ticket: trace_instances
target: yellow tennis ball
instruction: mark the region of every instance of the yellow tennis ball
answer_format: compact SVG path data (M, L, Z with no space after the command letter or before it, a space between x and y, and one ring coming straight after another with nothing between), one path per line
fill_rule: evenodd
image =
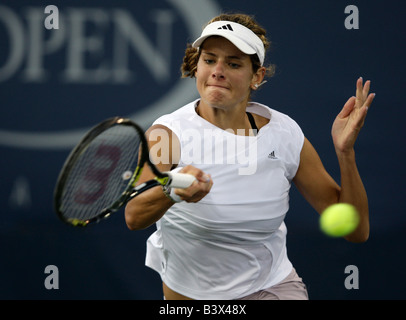
M320 218L320 227L323 232L328 235L334 237L342 237L347 235L353 232L357 228L359 221L359 214L357 210L353 205L345 203L338 203L330 206L323 211Z

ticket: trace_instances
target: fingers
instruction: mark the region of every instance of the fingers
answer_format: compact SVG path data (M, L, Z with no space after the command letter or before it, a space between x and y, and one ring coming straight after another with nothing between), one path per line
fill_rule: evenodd
M363 126L368 110L372 103L375 97L374 93L369 93L371 85L369 80L364 83L361 76L356 83L356 95L348 99L343 108L334 121L332 128L332 134L334 143L336 150L340 150L342 152L346 152L353 149L356 140L359 132Z
M363 107L366 101L369 97L369 93L371 84L371 80L366 81L364 85L363 82L363 78L361 77L357 80L356 87L356 100L355 107L359 109ZM369 102L372 103L372 101Z
M197 180L199 182L207 182L210 180L210 176L205 173L200 169L190 165L189 165L180 170L181 173L185 173L193 175Z
M355 100L355 105L353 110L357 111L352 115L352 121L354 128L359 131L363 127L365 119L367 115L368 110L372 103L375 97L375 93L369 94L370 86L372 81L366 81L364 85L362 84L363 80L362 77L357 80L357 96ZM351 111L345 114L350 115Z
M361 77L359 78L358 79L356 83L356 96L357 100L361 100L362 99L363 91L363 78Z
M364 106L366 110L367 111L371 105L376 95L375 93L370 93L372 94L369 94L364 104Z
M183 168L180 172L190 174L196 177L196 181L189 187L185 189L175 189L175 194L181 197L181 199L187 202L198 202L203 198L210 192L213 182L210 175L203 172L202 170L190 165Z
M340 113L338 115L339 118L342 119L346 118L351 113L355 106L356 100L356 98L354 97L352 97L348 99Z
M365 82L363 90L363 97L366 98L367 98L369 93L371 82L370 80L369 80Z

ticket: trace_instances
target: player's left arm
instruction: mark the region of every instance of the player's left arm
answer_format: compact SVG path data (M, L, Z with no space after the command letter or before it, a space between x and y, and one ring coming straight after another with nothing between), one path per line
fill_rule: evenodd
M332 136L340 168L341 178L341 186L338 185L326 171L316 151L306 138L301 153L300 164L294 182L298 189L309 203L320 213L331 204L341 202L353 204L357 209L360 215L360 222L357 228L353 233L346 237L347 240L354 242L363 242L367 240L369 236L369 219L368 198L356 164L354 146L357 137L364 123L367 111L371 104L375 95L369 94L370 84L368 80L363 87L362 78L357 80L356 97L351 97L336 118L332 127Z

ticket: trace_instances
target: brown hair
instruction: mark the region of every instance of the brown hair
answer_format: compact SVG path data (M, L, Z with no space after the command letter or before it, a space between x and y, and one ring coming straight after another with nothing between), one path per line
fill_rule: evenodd
M266 37L266 30L259 25L255 20L253 16L248 15L244 14L222 14L210 20L207 25L213 22L220 21L229 21L233 22L238 23L248 28L254 32L262 41L264 45L265 51L270 48L271 43ZM191 44L188 44L185 53L182 66L181 65L182 78L190 77L194 79L198 61L199 60L201 51L196 48L193 48ZM252 63L254 74L261 66L261 65L257 56L258 55L250 55ZM267 71L266 75L272 77L275 69L273 65L268 65L270 66L266 67Z

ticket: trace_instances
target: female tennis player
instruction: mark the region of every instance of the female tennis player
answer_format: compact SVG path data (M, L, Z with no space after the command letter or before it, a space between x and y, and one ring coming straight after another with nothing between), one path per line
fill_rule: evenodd
M183 76L195 78L200 98L156 120L147 133L151 157L161 171L177 170L194 175L197 179L189 188L168 190L157 186L130 201L125 210L126 223L131 230L144 229L156 222L157 229L147 241L146 265L157 271L162 278L164 297L168 299L252 299L261 300L284 299L309 299L306 287L287 257L285 216L289 208L289 191L292 181L304 197L319 214L330 205L341 202L354 204L360 213L360 225L346 239L353 242L365 242L369 235L369 217L367 196L355 162L354 144L375 95L369 93L370 81L356 80L356 96L348 99L332 126L332 137L341 173L341 187L327 173L315 149L305 137L297 123L286 115L250 99L252 91L257 90L272 69L264 65L266 50L269 46L265 30L250 16L242 14L222 14L209 22L198 39L187 47L182 68ZM139 183L153 178L153 174L146 165Z

